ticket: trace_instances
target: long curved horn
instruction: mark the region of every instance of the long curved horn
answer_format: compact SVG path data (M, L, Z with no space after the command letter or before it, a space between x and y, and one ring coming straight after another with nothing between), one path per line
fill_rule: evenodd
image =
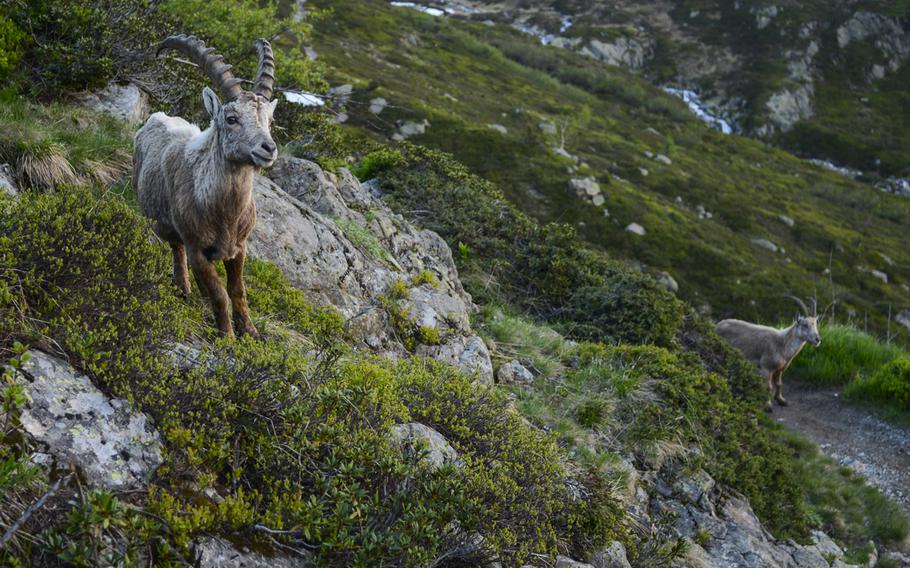
M812 317L816 317L818 316L817 309L817 300L814 296L811 298L812 306Z
M804 316L809 316L809 311L806 305L802 300L797 297L790 295L785 295L785 297L789 298L795 301L800 307L802 311Z
M156 58L164 49L173 49L181 52L188 56L212 81L226 101L235 99L242 93L241 80L235 77L231 71L232 66L225 63L222 56L216 53L214 48L206 47L204 42L195 37L181 34L170 36L161 42L156 53Z
M272 96L275 68L275 62L273 52L270 43L264 38L256 41L255 45L258 51L259 57L259 62L257 74L254 83L254 92L270 100Z

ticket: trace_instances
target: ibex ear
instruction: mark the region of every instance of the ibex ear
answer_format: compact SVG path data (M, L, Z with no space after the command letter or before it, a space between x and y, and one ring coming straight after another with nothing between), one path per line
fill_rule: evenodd
M202 92L204 105L209 115L214 118L220 109L221 107L221 102L216 94L209 87L205 87Z
M273 115L278 103L278 98L274 99L270 102L270 115Z

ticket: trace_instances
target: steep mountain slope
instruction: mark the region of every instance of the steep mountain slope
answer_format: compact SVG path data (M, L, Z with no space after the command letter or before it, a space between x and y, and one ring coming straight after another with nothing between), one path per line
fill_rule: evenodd
M910 218L910 202L746 138L723 135L696 119L682 102L629 73L565 49L541 45L536 38L507 26L437 17L379 2L324 2L315 5L335 8L318 27L314 46L335 84L352 83L355 89L344 111L350 125L381 139L409 137L416 142L448 151L499 187L519 207L541 220L571 223L588 242L656 273L664 270L679 282L679 295L712 315L774 320L793 311L784 293L831 295L830 280L839 298L838 320L868 315L872 326L884 330L888 312L908 304L910 261L903 237Z
M906 92L910 73L905 64L910 55L909 8L907 2L886 2L877 0L822 2L750 0L728 2L697 0L670 3L662 0L581 2L570 0L534 2L480 0L465 2L456 0L434 3L464 18L502 21L539 36L545 42L635 71L653 83L697 90L716 114L723 115L737 132L764 137L805 155L887 175L909 174L907 159L909 137Z

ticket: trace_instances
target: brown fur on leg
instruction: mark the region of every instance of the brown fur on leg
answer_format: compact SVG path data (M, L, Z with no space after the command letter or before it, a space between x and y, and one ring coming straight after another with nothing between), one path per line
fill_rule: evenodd
M774 378L775 386L775 394L774 398L777 403L782 406L788 406L788 402L786 400L782 395L782 378L783 370L779 370L776 374Z
M250 318L243 279L243 274L245 259L245 243L233 259L226 259L224 263L227 275L227 286L233 309L234 323L239 335L249 335L255 338L260 336Z
M171 243L173 259L173 282L180 292L187 298L190 294L190 287L188 274L187 261L185 249L183 243Z
M189 249L187 253L199 288L205 292L209 299L215 316L217 326L222 334L227 337L234 337L229 311L229 300L228 295L223 286L213 263L206 259L201 251Z

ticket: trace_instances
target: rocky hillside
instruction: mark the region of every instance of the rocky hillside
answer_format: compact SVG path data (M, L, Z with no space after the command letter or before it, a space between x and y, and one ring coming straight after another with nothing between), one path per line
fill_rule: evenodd
M830 160L841 165L887 176L910 174L906 160L908 139L904 96L910 71L904 67L910 57L909 7L900 2L862 1L818 2L777 2L745 0L736 2L622 2L503 2L482 0L429 3L455 16L477 21L496 20L538 37L543 43L575 51L587 57L629 69L657 85L691 91L711 114L720 118L736 132L771 140L806 157Z
M612 258L566 224L546 222L546 198L529 198L525 187L498 186L450 155L402 139L442 131L436 114L417 121L392 100L373 95L366 110L379 121L400 112L401 121L364 139L366 115L353 112L369 90L334 88L355 130L286 100L273 128L282 145L279 161L253 180L258 216L245 275L251 315L263 338L219 339L209 307L197 290L183 298L172 285L170 252L136 210L130 172L132 134L150 111L162 109L205 120L199 109L200 78L184 61L155 61L143 43L162 29L191 29L219 44L245 74L249 38L274 35L284 96L312 103L323 71L298 44L310 34L308 13L255 3L208 3L204 14L195 0L148 4L55 2L0 7L0 41L11 47L0 71L10 84L0 94L0 562L12 566L480 566L570 568L903 565L910 522L896 504L763 415L765 393L748 364L716 335L712 323L674 293L671 275L657 282L636 264ZM573 190L567 202L610 222L602 207L618 194L632 211L667 205L623 179L591 179L568 134L613 117L592 112L589 125L528 113L526 128L546 141L544 155L560 164L558 185ZM522 70L447 23L395 7L421 35L401 36L389 6L370 17L389 19L365 32L427 50L431 35L455 40L474 57L453 59L451 68L492 58L510 72ZM508 137L517 129L507 115L473 130L493 161L521 145ZM375 51L351 51L336 12L315 21L321 40L335 34L354 74ZM704 136L704 157L726 140L684 114L663 125ZM695 151L666 148L648 158L651 169L695 162ZM594 104L593 95L529 71L525 77ZM747 155L794 167L794 158L742 141ZM893 243L890 220L870 230L876 246ZM636 240L659 231L646 221L618 232ZM831 192L843 191L833 174L811 169ZM447 136L458 142L466 123L453 113ZM403 73L411 55L376 64ZM344 17L361 18L372 5L351 3ZM445 92L455 99L470 91L451 79ZM513 202L539 207L540 221ZM688 111L667 98L663 112ZM397 144L382 144L379 134L402 138ZM607 135L622 148L621 129ZM474 104L479 121L492 112ZM883 282L874 292L894 294Z
M540 44L537 37L474 14L471 18L434 15L377 1L364 3L322 2L315 5L335 8L316 32L313 44L319 61L327 65L337 93L338 120L382 141L406 139L452 153L476 172L497 184L510 200L538 220L568 223L591 245L629 261L661 279L703 312L717 318L732 316L776 322L793 311L783 294L818 295L823 305L838 298L837 321L867 320L872 329L885 333L889 310L894 315L908 308L908 265L901 239L910 214L910 200L741 136L722 134L698 118L681 100L627 71L570 50ZM893 125L903 124L900 110L885 121ZM869 128L850 126L850 132L870 132ZM722 56L705 56L709 62L725 61ZM714 22L703 12L698 21Z

